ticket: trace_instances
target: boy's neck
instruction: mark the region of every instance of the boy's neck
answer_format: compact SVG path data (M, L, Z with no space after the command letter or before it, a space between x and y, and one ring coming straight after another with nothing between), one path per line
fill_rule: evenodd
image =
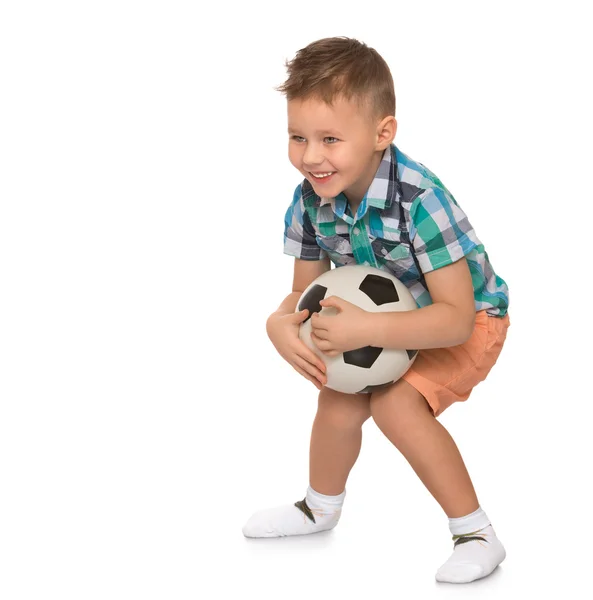
M359 207L372 182L375 177L381 162L385 150L375 152L366 177L367 182L363 180L363 184L358 191L348 193L344 192L348 202L353 219L354 218Z

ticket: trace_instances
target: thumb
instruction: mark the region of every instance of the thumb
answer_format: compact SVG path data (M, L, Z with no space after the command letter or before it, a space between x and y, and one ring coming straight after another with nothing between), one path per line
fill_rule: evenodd
M308 309L304 309L302 310L294 313L294 319L296 323L304 321L307 317L309 313Z
M324 299L319 302L320 305L325 308L332 307L338 310L338 311L342 311L344 307L344 304L342 299L338 297L334 296L329 297Z

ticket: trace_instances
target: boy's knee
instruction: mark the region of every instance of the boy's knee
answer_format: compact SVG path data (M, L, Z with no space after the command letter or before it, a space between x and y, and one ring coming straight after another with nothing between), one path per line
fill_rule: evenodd
M362 426L363 423L371 417L369 396L346 394L329 389L331 388L323 387L319 395L317 414L327 422L336 427L342 429L356 428Z

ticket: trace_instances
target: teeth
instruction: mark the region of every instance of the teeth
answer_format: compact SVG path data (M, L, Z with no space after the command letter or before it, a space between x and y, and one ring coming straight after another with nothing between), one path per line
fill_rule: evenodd
M329 172L327 173L319 174L315 174L311 173L314 177L319 178L327 177L328 176L332 174L333 174L333 172Z

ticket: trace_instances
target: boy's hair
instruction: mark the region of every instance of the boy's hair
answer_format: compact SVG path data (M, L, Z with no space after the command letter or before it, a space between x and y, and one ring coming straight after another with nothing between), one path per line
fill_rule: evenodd
M342 36L320 39L299 50L291 61L284 62L288 72L288 80L274 89L286 95L287 100L316 98L331 106L335 97L342 96L347 100L355 99L361 109L369 109L369 116L374 120L390 115L395 117L396 103L393 79L388 65L378 52L360 41Z

